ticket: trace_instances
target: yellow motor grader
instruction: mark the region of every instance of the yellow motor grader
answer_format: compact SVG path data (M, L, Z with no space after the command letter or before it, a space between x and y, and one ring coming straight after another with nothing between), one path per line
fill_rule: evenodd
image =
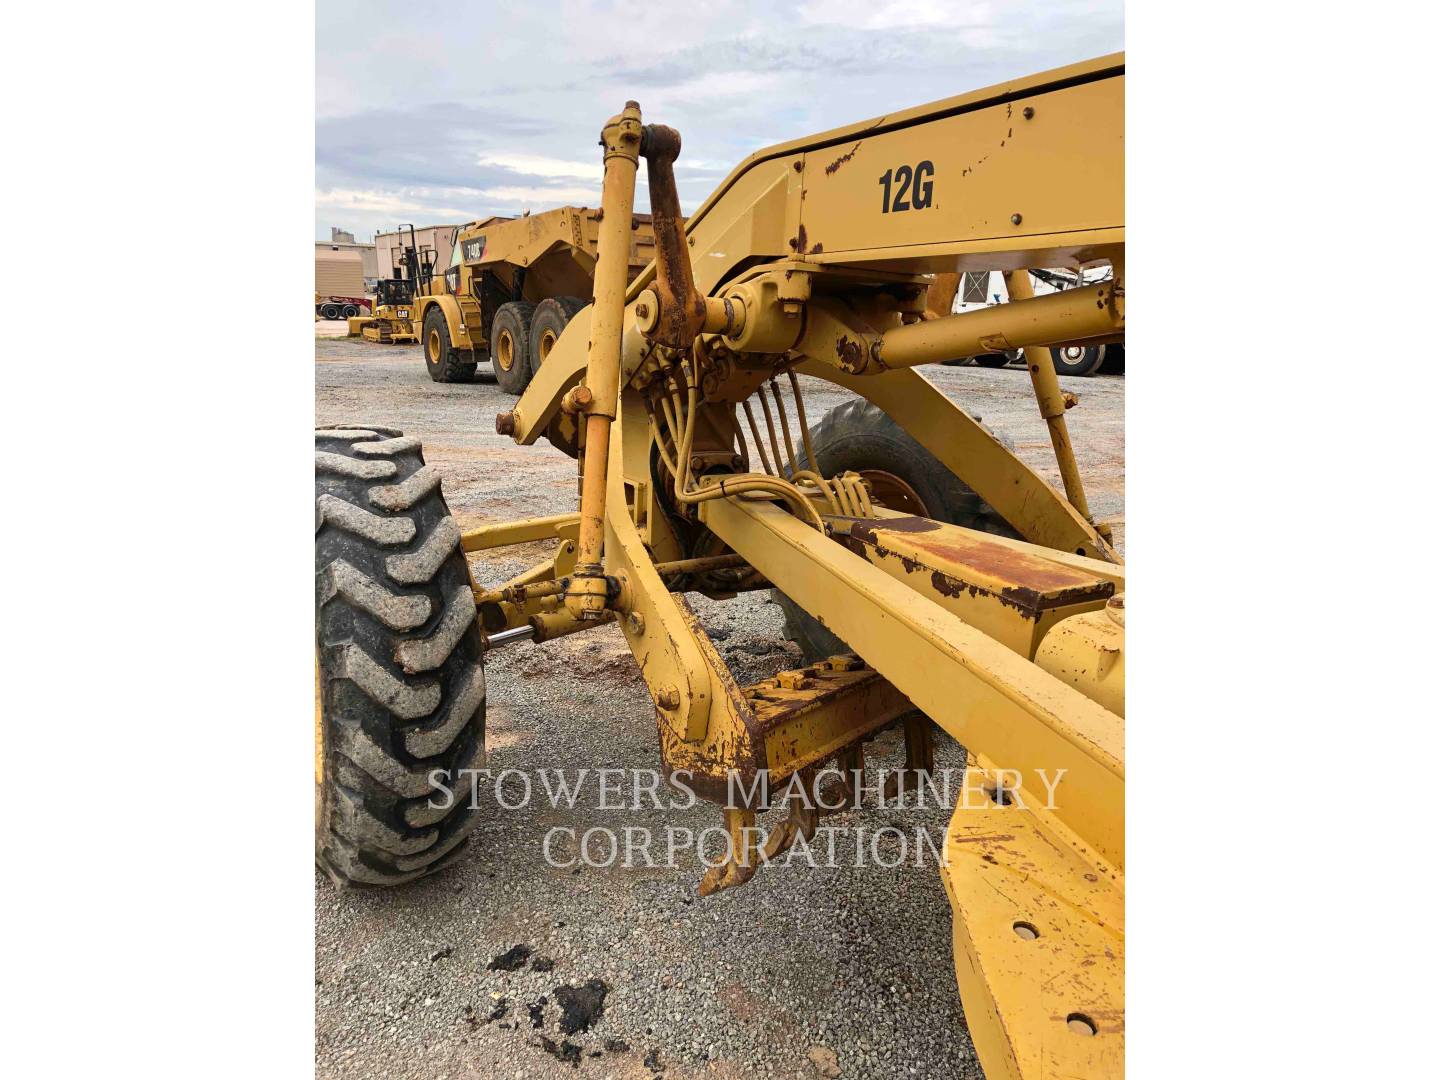
M731 844L700 882L701 895L740 885L815 829L818 811L804 799L735 801L735 786L772 793L830 767L863 778L865 743L892 724L904 728L907 774L917 783L931 766L935 724L961 743L982 798L957 803L944 841L942 877L952 904L956 973L969 1031L988 1077L1120 1077L1124 1043L1124 565L1088 510L1048 349L1124 339L1123 55L1115 54L775 146L751 155L682 223L672 167L682 145L677 131L644 123L634 101L603 126L604 187L592 305L574 315L518 403L495 424L523 446L544 440L577 460L581 479L577 512L460 530L414 437L363 424L317 430L317 861L340 884L396 885L447 864L478 820L470 805L431 800L436 776L452 782L484 757L484 653L617 623L651 692L662 767L716 806ZM1064 485L1057 491L919 372L923 364L1022 348ZM739 686L683 597L690 590L718 597L773 587L807 664L752 686ZM933 274L1002 271L1010 301L973 312L924 318ZM472 582L463 553L550 538L555 554L507 582ZM644 158L656 244L654 264L626 283L636 172ZM1111 266L1113 275L1097 284L1035 297L1028 269ZM799 375L825 380L857 395L810 429ZM786 813L761 843L756 814Z

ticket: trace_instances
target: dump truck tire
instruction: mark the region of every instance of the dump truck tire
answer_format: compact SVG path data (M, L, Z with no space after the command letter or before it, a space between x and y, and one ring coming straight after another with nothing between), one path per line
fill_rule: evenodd
M433 381L445 383L472 381L478 364L472 359L466 359L467 354L453 347L444 314L438 306L432 305L427 312L423 321L421 344L428 373Z
M531 378L529 351L530 326L536 305L523 301L511 301L499 307L492 322L490 338L490 352L497 382L504 391L517 396L523 393Z
M874 499L892 509L974 529L1016 538L1020 535L998 516L988 504L876 405L858 398L831 409L810 432L821 475L832 476L848 470L858 472L870 482ZM785 636L800 646L806 664L853 650L778 589L772 591L772 599L782 608ZM800 468L809 468L806 453L800 452ZM1009 447L1009 440L997 435Z
M436 473L424 463L418 440L389 429L355 425L316 431L316 860L338 885L396 885L432 872L454 859L476 822L469 770L484 767L485 686L478 621L458 527L449 514Z
M1057 375L1068 376L1088 376L1094 374L1100 367L1104 359L1104 346L1080 347L1076 346L1068 349L1054 348L1050 349L1053 365Z
M321 317L326 320L337 320L340 316L340 309L336 304L330 303L326 303L320 308Z
M986 368L1001 368L1005 366L1010 362L1008 357L1001 353L991 353L977 356L974 359L976 365Z
M530 325L529 348L530 378L534 377L550 350L558 340L571 318L591 302L579 297L562 296L545 299L535 306Z
M354 304L347 304L341 309L341 316L345 318L358 317L360 309Z

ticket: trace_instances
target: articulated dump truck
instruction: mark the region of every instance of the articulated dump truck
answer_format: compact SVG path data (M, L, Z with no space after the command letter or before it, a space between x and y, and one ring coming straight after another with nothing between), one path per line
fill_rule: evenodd
M518 218L495 217L466 225L458 234L453 264L416 298L413 320L420 330L424 359L431 379L441 382L469 381L488 356L500 388L518 396L524 391L573 316L591 302L601 213L587 208L568 207ZM648 215L635 214L629 222L628 278L636 276L654 257L654 236Z
M459 528L416 439L384 426L357 424L317 430L317 862L340 885L397 886L447 865L486 812L432 800L435 777L453 785L484 759L485 654L617 623L653 698L658 753L665 771L711 802L731 844L699 882L702 896L742 885L816 829L821 809L793 793L821 770L863 781L865 744L891 725L904 729L907 777L918 784L932 766L936 725L965 747L967 774L987 779L979 805L957 803L943 845L942 879L952 905L955 967L967 1025L988 1077L1120 1077L1124 1066L1124 565L1087 506L1049 350L1124 341L1123 55L1111 55L775 146L751 155L682 223L673 173L681 136L628 104L602 127L604 174L592 303L572 315L512 411L496 416L498 433L578 459L582 481L576 513ZM922 364L1020 348L1063 480L1055 489L922 375ZM773 588L807 663L754 686L739 686L683 596L690 591L720 598ZM1001 272L1007 303L924 319L933 274ZM472 581L464 553L549 539L554 553L508 582ZM636 173L646 167L655 259L630 281ZM808 428L800 375L828 381L857 395ZM1104 281L1035 297L1028 269L1111 269ZM760 813L785 816L759 844Z

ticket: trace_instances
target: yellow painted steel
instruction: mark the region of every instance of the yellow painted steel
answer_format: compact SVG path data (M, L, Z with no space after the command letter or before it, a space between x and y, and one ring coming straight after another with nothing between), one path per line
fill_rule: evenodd
M1074 686L1088 697L1120 716L1125 716L1124 687L1124 598L1121 594L1111 598L1103 610L1074 615L1059 622L1046 634L1034 658L1038 666Z
M1124 749L1123 720L949 612L769 503L715 500L701 510L707 525L803 608L817 617L963 745L1017 771L1019 789L1029 796L1054 791L1057 819L1084 847L1116 866L1123 865L1123 811Z
M483 526L461 532L461 544L464 551L470 552L549 539L574 539L579 521L579 513L560 514Z
M880 370L921 365L1024 346L1046 345L1108 337L1123 332L1123 305L1119 304L1114 283L1104 284L1049 294L1043 297L1024 299L1018 289L1011 291L1012 303L905 325L886 331L866 358ZM1029 275L1010 274L1006 279L1024 277Z
M1021 550L993 542L989 535L911 515L872 521L827 517L827 530L842 546L1029 660L1049 630L1072 615L1103 608L1117 590L1110 577L1056 562L1044 549L1027 546Z
M980 351L1123 336L1123 57L1116 54L775 146L751 156L684 223L678 219L669 165L649 170L656 262L633 277L631 225L638 144L647 136L672 159L680 138L663 127L641 130L634 102L606 126L606 177L596 241L596 303L571 321L513 411L497 417L497 429L528 446L543 438L584 463L580 514L564 516L575 533L575 562L562 572L559 554L508 584L557 583L500 598L505 626L526 618L541 638L616 619L651 691L664 769L690 769L692 790L723 803L727 778L860 761L860 741L913 705L974 754L974 775L1005 775L980 807L958 807L947 835L944 879L954 915L956 974L980 1061L990 1077L1117 1077L1123 1070L1124 624L1106 612L1125 580L1116 552L1088 518L1067 435L1055 441L1067 493L1057 491L911 366ZM877 506L862 480L793 468L799 455L775 376L813 374L872 400L1025 538L991 537ZM855 650L857 668L802 668L767 686L741 687L659 564L727 554L725 589L776 587ZM1013 287L1011 304L935 319L934 274L1114 265L1114 281L1036 299ZM466 551L559 534L552 519L470 531ZM747 849L706 877L701 892L744 883L756 870ZM770 439L745 443L739 410L758 392ZM1050 380L1036 379L1037 402L1052 430L1064 430ZM724 822L733 834L754 823L754 806L727 807ZM797 383L792 418L804 425Z
M427 316L433 310L439 311L443 317L452 346L471 349L488 347L488 327L481 326L480 309L477 303L465 296L458 296L443 292L436 292L431 295L416 298L413 323L423 330ZM438 353L439 343L437 339L434 352ZM421 342L428 348L429 342ZM438 354L431 359L438 360Z
M953 910L955 967L968 1027L988 1079L1121 1077L1124 1072L1124 875L1070 844L1039 805L997 805L980 783L968 783L968 775L995 776L999 766L985 756L975 756L946 834L942 876Z
M796 370L834 383L870 399L956 474L1028 541L1046 547L1114 561L1113 549L1071 504L974 418L939 391L918 371L903 369L870 376L853 376L825 363L810 361L801 363Z
M642 135L639 106L632 101L602 129L601 142L604 149L604 183L602 198L601 246L597 260L585 384L590 394L585 419L585 438L576 569L565 594L566 608L578 619L596 619L605 611L609 588L601 563L605 524L606 486L611 424L618 412L621 343L623 330L626 260Z
M1024 354L1037 403L1048 428L1067 498L1080 514L1090 521L1091 517L1065 419L1066 405L1050 353L1027 342ZM1003 275L1012 301L1033 303L1034 292L1028 271L1012 271ZM1092 302L1097 307L1120 302L1120 282L1109 283L1109 300L1103 295L1106 285L1095 286L1102 294ZM1089 290L1076 289L1052 295L1074 297Z

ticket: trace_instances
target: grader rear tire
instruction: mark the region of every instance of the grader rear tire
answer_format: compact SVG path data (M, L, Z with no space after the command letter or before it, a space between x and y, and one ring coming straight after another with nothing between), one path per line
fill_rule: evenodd
M869 481L874 500L887 508L990 533L1018 538L1019 534L1000 518L987 503L877 406L861 398L843 403L828 412L810 432L821 475L832 476L851 469ZM785 636L799 645L808 664L852 649L779 590L772 590L772 597L784 614ZM801 451L800 468L809 468L807 456Z
M522 301L512 301L499 307L492 322L490 338L490 350L497 381L502 389L515 396L523 393L531 378L530 357L530 326L536 305Z
M435 871L453 859L478 819L470 801L471 769L483 767L485 685L476 610L457 525L449 515L435 471L424 464L418 441L391 429L357 426L316 430L316 729L316 860L338 885L396 885ZM435 781L454 792L452 801Z
M427 370L433 381L444 383L471 381L475 374L477 365L473 359L466 359L466 354L453 347L444 314L439 307L431 305L423 320L421 343Z

